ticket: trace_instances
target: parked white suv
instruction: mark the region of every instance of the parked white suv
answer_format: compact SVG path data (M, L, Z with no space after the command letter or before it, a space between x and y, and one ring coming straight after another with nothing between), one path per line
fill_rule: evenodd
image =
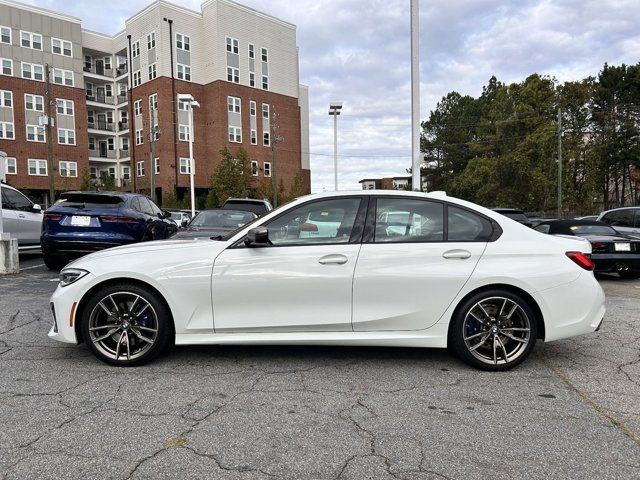
M34 203L18 190L3 183L1 190L2 192L2 206L3 230L17 237L19 250L33 249L39 247L43 216L41 206Z

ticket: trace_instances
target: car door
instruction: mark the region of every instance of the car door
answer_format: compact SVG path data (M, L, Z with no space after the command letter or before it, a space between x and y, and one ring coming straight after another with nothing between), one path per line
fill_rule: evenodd
M17 236L19 245L36 245L40 243L40 238L42 226L42 213L38 211L33 211L33 204L28 198L18 191L4 187L2 190L3 216L4 230Z
M363 243L354 277L353 292L353 331L381 331L418 330L427 328L436 323L470 277L485 248L493 230L492 222L484 217L464 209L439 201L409 197L381 196L373 200L369 208Z
M225 250L215 259L212 282L212 292L215 332L261 331L351 331L352 299L352 280L358 257L365 215L366 201L360 196L316 200L292 207L261 225L267 228L272 246L248 247L241 241ZM306 236L305 222L310 217L328 216L330 211L334 220L340 216L340 227L323 235Z

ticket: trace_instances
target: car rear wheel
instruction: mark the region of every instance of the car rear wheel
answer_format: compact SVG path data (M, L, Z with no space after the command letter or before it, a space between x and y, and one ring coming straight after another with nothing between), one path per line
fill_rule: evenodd
M60 270L68 263L68 259L63 254L43 253L43 259L44 263L49 269L54 270Z
M171 327L172 323L169 309L157 295L149 289L133 284L111 285L96 292L87 302L82 314L81 325L84 340L95 355L101 360L111 365L126 366L135 366L149 362L162 353L169 346L172 333Z
M466 300L458 309L449 331L449 343L453 351L466 363L476 368L492 371L501 371L510 369L521 363L531 352L536 342L537 334L535 315L528 303L519 296L509 291L496 289L479 293Z

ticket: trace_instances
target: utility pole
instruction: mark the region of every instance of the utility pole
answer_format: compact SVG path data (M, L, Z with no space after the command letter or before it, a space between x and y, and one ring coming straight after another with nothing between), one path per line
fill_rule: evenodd
M156 136L159 134L158 127L156 124L155 117L155 105L150 104L149 108L150 124L150 162L151 160L150 179L151 198L156 204L156 189L155 174L156 176L155 167L155 150Z
M338 170L337 135L337 118L341 111L342 106L342 102L330 102L329 116L333 116L334 124L334 190L338 192Z
M559 106L558 111L558 174L557 199L557 213L558 219L562 219L562 166L563 168L562 161L562 118L561 109Z
M412 123L412 189L415 191L421 191L420 146L420 92L419 57L419 0L410 0L411 19L410 23L411 37L411 85L412 99L411 103Z
M46 103L46 130L47 152L48 175L49 179L49 204L52 205L55 201L54 171L53 152L53 145L51 131L51 108L52 104L50 76L50 68L49 64L45 64L45 83L46 87L45 91Z
M273 207L276 208L278 205L278 197L276 177L276 145L284 140L284 138L278 135L279 126L278 121L278 115L274 108L272 115L273 119L270 123L270 139L272 154L271 174Z

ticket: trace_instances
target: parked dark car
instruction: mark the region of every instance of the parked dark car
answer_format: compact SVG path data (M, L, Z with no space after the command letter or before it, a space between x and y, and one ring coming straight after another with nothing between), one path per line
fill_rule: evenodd
M208 209L200 212L190 221L186 227L173 235L171 239L200 238L207 238L223 236L258 218L256 214L251 212L222 209Z
M591 259L595 265L595 272L618 273L622 278L631 279L640 278L640 238L618 233L615 229L605 223L591 220L557 220L544 222L533 229L545 233L559 235L570 235L582 237L590 242L592 246L592 252Z
M155 203L144 195L118 192L66 192L61 195L59 200L45 212L42 226L41 245L45 264L52 269L58 269L64 266L70 258L91 252L111 247L143 241L164 239L176 232L178 228L168 212L162 212Z
M513 208L496 207L491 209L492 210L514 220L520 223L529 227L533 227L534 224L532 223L522 210Z
M272 206L268 200L253 199L247 198L228 198L222 206L222 209L226 209L243 211L252 212L259 216L261 216L273 210Z

